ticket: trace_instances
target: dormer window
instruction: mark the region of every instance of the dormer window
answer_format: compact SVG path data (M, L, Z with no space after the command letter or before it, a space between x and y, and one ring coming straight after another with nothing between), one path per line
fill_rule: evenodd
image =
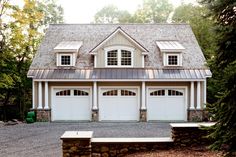
M121 65L124 66L131 66L132 64L132 55L131 51L123 50L121 50Z
M117 66L118 64L118 51L116 50L110 50L112 51L108 51L107 54L107 65L110 66Z
M112 46L114 47L105 48L105 55L106 67L132 67L133 65L133 53L134 49L129 47L117 46Z
M57 62L56 61L57 66L63 67L64 66L66 67L71 66L75 66L77 57L78 56L78 52L80 48L81 47L83 42L81 41L62 41L54 48L54 52L56 52Z
M72 54L60 54L60 65L63 66L71 66L72 64Z
M186 49L177 41L157 41L156 43L159 49L162 53L163 59L163 65L166 66L182 66L182 51Z
M180 64L179 62L180 58L179 60L179 55L171 54L167 54L168 60L168 65L171 66L179 66Z

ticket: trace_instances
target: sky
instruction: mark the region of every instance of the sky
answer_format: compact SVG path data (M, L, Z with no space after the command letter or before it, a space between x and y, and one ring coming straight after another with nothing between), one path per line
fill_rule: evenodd
M137 6L141 5L143 0L57 0L57 4L61 5L64 9L64 17L65 23L90 23L94 20L93 18L96 13L97 12L105 6L111 4L115 5L116 6L120 9L129 11L130 13L134 13L134 11L139 7ZM193 3L197 0L169 0L175 7L179 6L182 2L186 3L193 2Z

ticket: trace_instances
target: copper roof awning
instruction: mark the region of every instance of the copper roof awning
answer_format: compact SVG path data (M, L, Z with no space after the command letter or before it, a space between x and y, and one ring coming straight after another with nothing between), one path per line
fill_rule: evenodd
M204 79L208 77L211 77L212 74L211 74L210 70L206 69L196 70L186 70L174 69L176 70L168 69L159 70L155 69L121 69L111 68L109 69L53 69L33 70L29 70L27 76L32 78L35 79L64 79L85 80L114 80L118 79L131 80L135 79L136 80L149 80L174 79L172 80L181 79Z

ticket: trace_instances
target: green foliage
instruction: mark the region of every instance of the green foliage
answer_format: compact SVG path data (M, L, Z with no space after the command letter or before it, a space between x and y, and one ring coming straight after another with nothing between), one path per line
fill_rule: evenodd
M205 56L207 60L212 59L214 56L216 49L216 34L214 30L214 22L211 17L208 16L209 12L209 11L206 7L202 6L195 6L191 4L184 4L176 8L176 9L172 18L173 22L182 23L186 23L190 24L191 27Z
M41 1L36 1L37 4L39 9L42 13L44 17L44 18L41 25L48 26L48 24L64 23L63 22L63 17L64 11L62 7L57 5L56 4L57 1L55 0L39 0Z
M1 6L0 10L2 10L0 16L4 16L5 21L1 20L0 26L1 38L3 39L0 43L1 47L0 52L0 69L1 67L0 76L0 105L3 105L4 111L4 118L6 121L6 105L17 105L19 112L20 118L23 118L25 113L28 109L29 104L31 104L31 80L27 78L27 72L31 63L32 59L43 36L44 29L48 26L49 22L56 22L54 23L62 22L62 17L60 9L56 4L55 6L55 1L45 0L40 1L32 0L24 0L24 5L21 9L19 6L10 4L7 0L0 0Z
M143 3L143 4L135 13L133 17L133 21L139 23L165 23L167 20L169 16L169 15L173 10L173 5L167 0L144 0Z
M119 10L116 6L112 5L110 5L106 6L99 11L95 14L95 23L157 23L166 22L170 13L174 10L173 9L172 3L171 5L168 0L144 0L142 6L139 7L134 14L135 15L131 15L128 11L123 10Z
M217 123L209 136L216 141L211 145L211 148L216 149L226 149L229 153L229 157L231 152L236 151L236 101L235 97L236 93L236 57L235 53L236 47L236 18L235 1L229 0L224 1L214 0L204 0L203 2L210 10L211 15L216 19L216 32L218 36L217 47L217 52L214 59L210 65L212 67L213 73L212 85L218 92L216 98L215 103L209 106L209 110L213 117L213 118Z
M107 5L109 6L106 6L96 13L94 19L95 17L95 22L98 23L128 23L131 17L130 13L127 11L123 10L119 10L116 6L112 5Z

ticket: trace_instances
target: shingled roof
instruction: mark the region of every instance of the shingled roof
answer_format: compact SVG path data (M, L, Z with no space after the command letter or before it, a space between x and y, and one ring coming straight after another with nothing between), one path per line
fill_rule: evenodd
M159 69L163 69L162 55L158 48L157 49L156 41L161 40L166 40L164 41L173 40L178 41L185 48L183 51L183 64L182 69L208 69L205 65L205 59L202 52L192 31L190 26L186 24L54 24L49 26L45 36L29 69L56 69L56 55L53 50L56 45L63 41L83 41L83 45L81 46L77 60L76 68L81 69L85 68L88 69L93 68L93 64L92 55L88 52L97 45L113 32L119 27L123 30L149 51L147 56L145 60L145 67Z

